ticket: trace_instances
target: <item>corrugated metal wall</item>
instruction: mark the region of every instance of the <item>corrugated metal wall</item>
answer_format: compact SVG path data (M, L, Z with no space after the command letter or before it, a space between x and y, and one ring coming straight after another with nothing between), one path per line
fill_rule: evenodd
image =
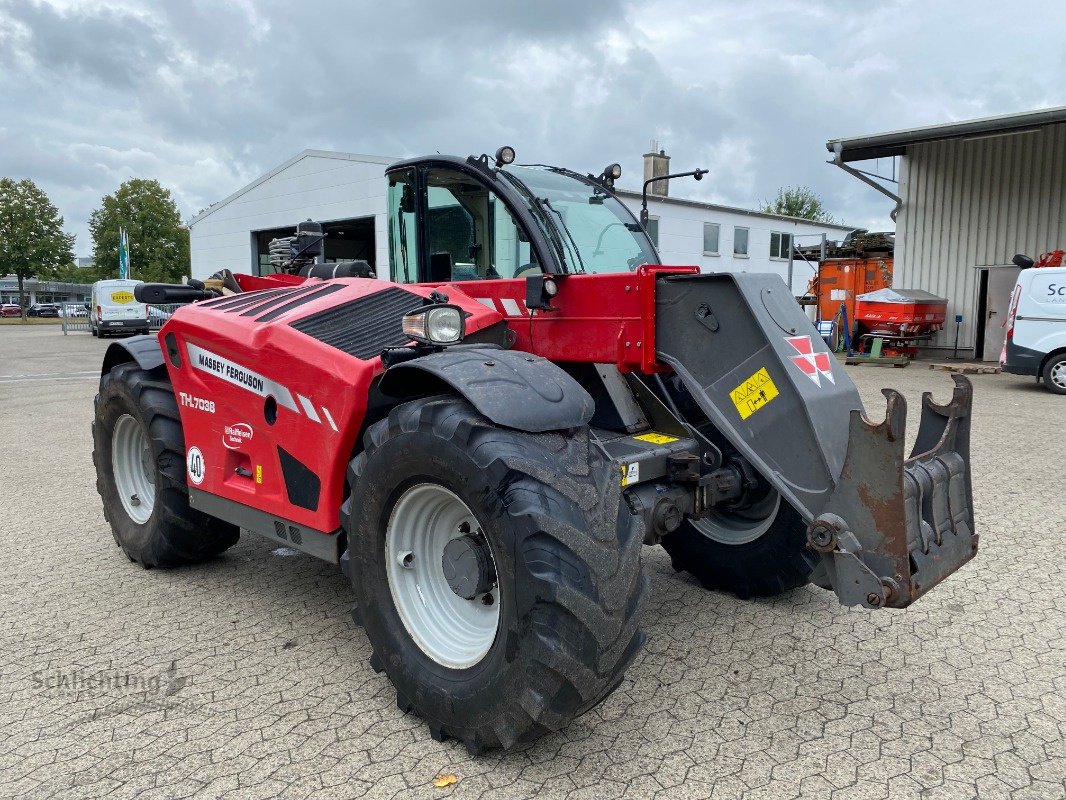
M1066 125L1054 125L1029 133L965 141L947 141L910 146L902 160L900 194L905 201L897 220L897 242L894 284L897 288L921 288L949 299L948 324L932 345L950 348L954 339L954 314L962 314L965 320L960 333L960 346L973 348L979 271L973 267L1008 264L1019 251L1035 258L1041 252L1066 246Z

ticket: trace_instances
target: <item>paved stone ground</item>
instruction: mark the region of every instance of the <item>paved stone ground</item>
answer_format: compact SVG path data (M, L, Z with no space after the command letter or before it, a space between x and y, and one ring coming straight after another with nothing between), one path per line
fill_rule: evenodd
M125 560L102 520L90 456L89 422L103 344L85 335L63 337L51 329L13 327L0 330L0 491L5 539L0 574L0 797L520 797L909 798L1061 798L1066 796L1066 496L1063 491L1066 398L1054 397L1027 380L1001 375L977 375L973 467L981 552L976 560L909 610L873 612L840 608L831 594L809 587L772 601L744 602L704 591L672 571L661 549L644 550L655 593L646 621L648 644L613 697L563 731L515 751L471 759L459 743L435 743L418 719L397 711L389 682L368 668L369 643L348 617L350 591L335 569L302 556L281 556L265 541L247 537L214 564L172 571L144 571ZM947 397L950 379L928 369L848 368L871 408L883 409L877 388L892 382L915 404L923 387ZM444 790L430 785L437 773L453 773L459 782Z

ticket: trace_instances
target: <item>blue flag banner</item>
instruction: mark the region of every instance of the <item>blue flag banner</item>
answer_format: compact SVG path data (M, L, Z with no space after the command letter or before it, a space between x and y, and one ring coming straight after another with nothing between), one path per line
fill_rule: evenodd
M119 279L125 279L129 278L129 249L127 232L124 228L120 228L119 257Z

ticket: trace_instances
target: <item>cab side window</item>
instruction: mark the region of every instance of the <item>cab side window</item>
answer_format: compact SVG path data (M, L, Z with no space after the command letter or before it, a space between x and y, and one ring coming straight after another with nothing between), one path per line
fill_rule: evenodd
M514 277L517 273L536 265L528 240L501 200L485 186L473 178L457 171L445 169L428 169L426 173L426 201L427 281L432 282L457 281Z
M389 238L390 270L392 281L399 283L415 283L420 281L419 266L416 178L415 170L411 169L390 174L387 198L389 214Z

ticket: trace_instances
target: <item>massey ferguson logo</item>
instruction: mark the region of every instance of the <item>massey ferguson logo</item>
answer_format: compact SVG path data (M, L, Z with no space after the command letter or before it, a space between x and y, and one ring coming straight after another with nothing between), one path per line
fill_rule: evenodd
M785 338L797 354L788 358L794 364L820 388L822 377L826 378L829 382L835 384L835 380L832 374L831 357L828 352L814 352L811 336L798 336Z
M253 436L253 429L248 423L237 423L230 425L225 425L223 433L223 443L227 448L235 450L240 449L244 443L251 440Z

